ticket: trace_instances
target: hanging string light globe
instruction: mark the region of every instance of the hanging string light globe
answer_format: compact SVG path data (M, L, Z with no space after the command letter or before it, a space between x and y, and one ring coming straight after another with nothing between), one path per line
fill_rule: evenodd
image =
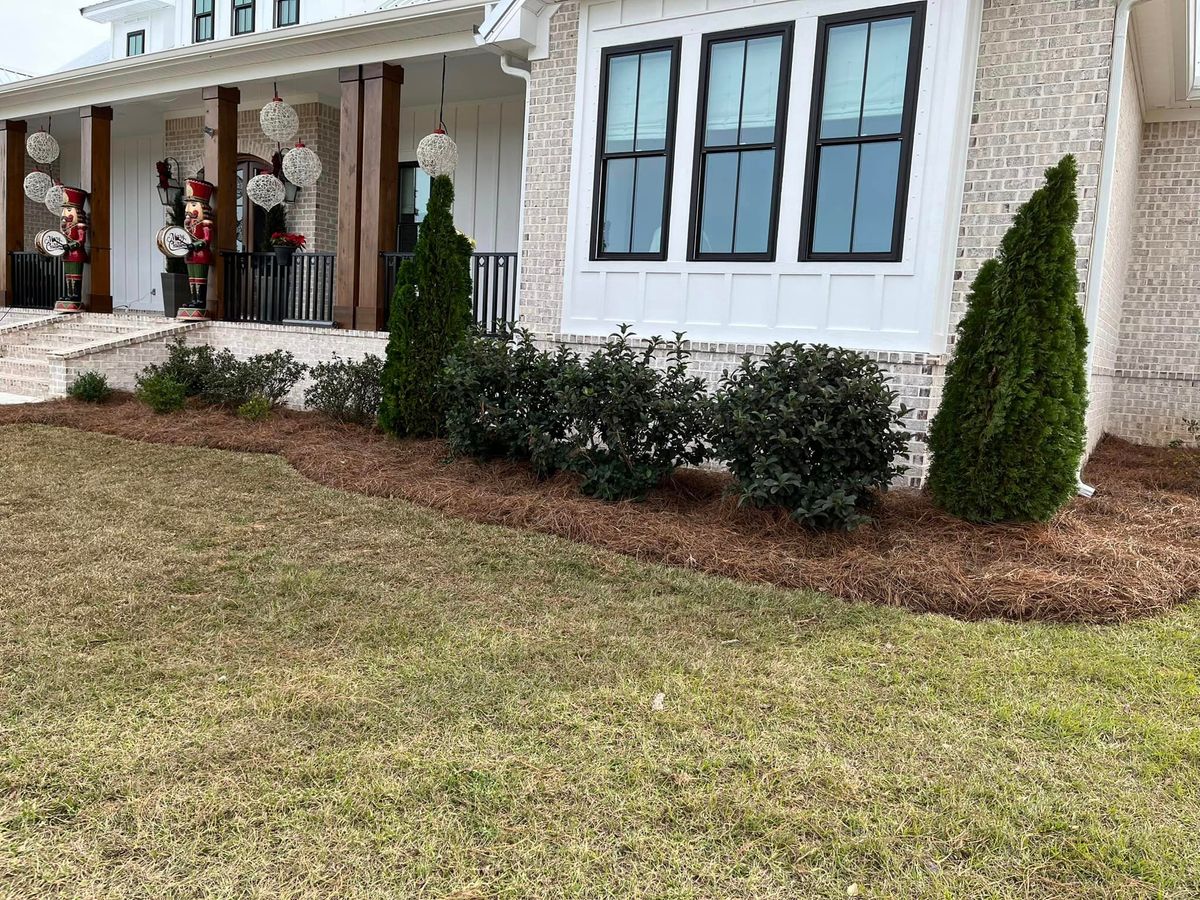
M51 187L47 190L44 201L47 209L51 212L56 214L60 213L65 197L65 191L63 185L58 182L54 182Z
M299 119L295 109L277 96L263 107L260 113L260 123L263 133L270 139L278 143L290 142L294 138L299 126Z
M458 152L456 144L440 126L432 133L423 138L418 145L416 154L419 165L431 177L452 174L458 162Z
M27 197L36 202L44 201L48 191L54 183L48 174L38 171L28 173L24 180L24 191Z
M264 173L255 176L246 184L246 195L251 201L265 210L270 210L284 201L285 189L283 182L273 175Z
M41 164L47 165L57 160L60 154L60 146L56 139L47 131L40 130L27 136L26 143L26 151L32 159Z
M312 187L320 177L322 170L322 165L319 157L312 149L305 146L302 141L284 155L282 165L283 172L289 182L303 188Z

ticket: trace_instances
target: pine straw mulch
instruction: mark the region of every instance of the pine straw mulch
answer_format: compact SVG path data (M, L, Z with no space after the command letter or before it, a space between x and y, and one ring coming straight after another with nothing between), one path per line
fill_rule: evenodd
M539 483L521 464L448 461L445 445L436 441L395 441L361 427L335 425L313 414L285 412L255 424L214 408L191 408L177 415L156 415L126 395L99 406L67 400L0 408L0 423L64 426L148 442L282 455L303 475L333 488L414 502L467 520L544 532L645 560L746 580L971 619L992 617L1063 622L1113 622L1163 612L1200 594L1200 459L1186 452L1144 447L1109 438L1092 457L1085 476L1098 490L1091 501L1076 500L1049 525L973 526L934 509L925 491L897 490L886 495L873 524L849 534L823 534L802 529L777 512L741 508L724 492L729 480L723 473L687 470L642 502L605 503L581 496L568 475Z

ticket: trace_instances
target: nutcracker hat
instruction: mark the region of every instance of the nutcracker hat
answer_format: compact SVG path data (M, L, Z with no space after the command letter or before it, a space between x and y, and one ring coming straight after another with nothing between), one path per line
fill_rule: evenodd
M197 201L210 206L215 190L215 185L204 180L198 179L188 179L186 182L186 189L185 200L190 201Z
M64 198L61 205L82 210L88 197L88 193L80 188L63 186L63 190Z

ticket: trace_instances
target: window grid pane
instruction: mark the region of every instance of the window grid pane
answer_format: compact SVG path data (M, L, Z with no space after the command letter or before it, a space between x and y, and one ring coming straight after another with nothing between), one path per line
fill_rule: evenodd
M599 256L661 257L665 249L668 190L676 84L675 65L676 43L625 52L618 49L603 56L602 118L599 127L596 185L597 208L593 230L593 253Z

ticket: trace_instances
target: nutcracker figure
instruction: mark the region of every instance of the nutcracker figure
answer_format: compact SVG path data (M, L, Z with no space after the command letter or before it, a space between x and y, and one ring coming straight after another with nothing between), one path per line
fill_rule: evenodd
M65 285L64 296L55 303L55 311L74 312L83 310L82 292L84 268L89 260L87 249L88 221L85 210L88 194L80 188L63 187L64 197L61 208L60 231L47 230L39 233L35 242L38 251L44 255L61 257L64 263Z
M186 183L184 228L192 240L185 261L188 270L190 299L187 305L179 309L177 317L202 319L207 317L207 290L209 274L214 261L212 246L215 235L211 204L215 190L214 184L198 179L188 179Z

